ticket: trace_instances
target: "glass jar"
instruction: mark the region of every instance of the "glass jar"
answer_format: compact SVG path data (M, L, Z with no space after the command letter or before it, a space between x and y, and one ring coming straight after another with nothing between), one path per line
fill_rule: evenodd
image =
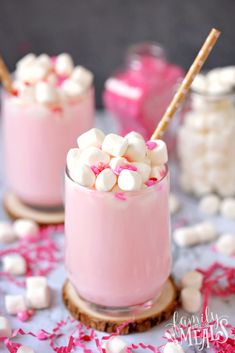
M124 192L121 199L117 198L113 192L102 192L83 187L72 180L67 171L65 179L65 226L66 244L65 261L68 278L81 297L98 309L129 311L135 305L152 302L160 295L162 288L170 273L171 267L171 253L169 229L169 211L168 200L169 184L168 173L155 185L137 192Z
M204 94L195 90L191 90L188 103L189 108L185 114L182 125L179 129L178 138L178 153L181 167L180 174L181 186L185 191L193 193L198 196L209 193L214 192L218 193L222 197L235 195L235 94L233 89L226 92L218 94Z
M3 135L4 139L5 167L8 186L23 202L31 206L47 208L59 206L63 205L62 192L62 182L65 165L66 155L69 148L76 145L76 139L78 135L91 128L94 122L94 90L92 87L82 96L79 101L62 105L59 109L52 109L41 104L33 102L27 104L23 104L15 97L3 92L2 99Z
M177 84L183 75L183 70L179 67L169 63L166 59L165 51L159 44L155 43L142 43L132 46L128 49L125 61L125 67L112 75L106 82L103 96L104 106L117 118L121 135L124 135L133 130L139 132L147 139L149 139L156 127L172 98Z

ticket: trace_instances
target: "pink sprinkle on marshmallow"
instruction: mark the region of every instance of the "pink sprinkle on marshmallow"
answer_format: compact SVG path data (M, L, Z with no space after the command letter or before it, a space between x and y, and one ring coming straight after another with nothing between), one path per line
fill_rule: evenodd
M145 182L145 185L149 187L155 185L157 181L157 179L155 178L151 178Z
M153 150L157 145L157 143L153 141L150 140L146 142L146 145L149 150Z

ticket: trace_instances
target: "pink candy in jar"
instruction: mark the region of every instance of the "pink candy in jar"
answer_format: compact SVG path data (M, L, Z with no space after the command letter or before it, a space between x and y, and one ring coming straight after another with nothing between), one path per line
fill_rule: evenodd
M108 79L105 84L105 88L103 96L104 105L118 120L119 124L120 134L123 135L133 130L140 132L148 140L161 118L172 98L177 84L183 76L183 70L179 67L168 62L165 57L165 53L162 47L154 43L141 43L130 48L127 54L127 63L125 68L119 71Z

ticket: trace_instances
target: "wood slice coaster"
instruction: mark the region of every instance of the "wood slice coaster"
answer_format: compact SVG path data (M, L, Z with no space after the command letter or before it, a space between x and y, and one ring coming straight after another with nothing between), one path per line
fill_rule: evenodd
M40 225L60 224L64 223L64 211L54 211L48 210L48 211L36 209L25 204L12 192L8 192L4 194L3 205L5 210L12 219L16 219L23 218L30 219L36 222Z
M169 278L165 284L160 296L152 306L152 307L131 315L129 314L123 314L115 317L105 313L101 313L96 311L82 299L78 295L71 282L67 280L64 285L62 290L62 294L65 305L73 317L90 327L100 331L105 331L109 333L116 332L117 329L123 322L132 321L122 329L121 334L127 334L139 332L143 332L149 329L167 319L172 315L178 304L178 291L172 279Z

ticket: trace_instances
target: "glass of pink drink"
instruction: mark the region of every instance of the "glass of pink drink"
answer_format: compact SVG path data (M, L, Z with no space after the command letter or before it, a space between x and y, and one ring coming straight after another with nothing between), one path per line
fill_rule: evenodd
M2 101L3 132L5 156L5 168L9 188L23 202L32 206L49 208L63 206L63 175L67 151L70 147L75 145L77 136L93 126L94 120L94 90L92 84L82 91L80 82L72 81L72 75L77 69L73 67L67 54L63 54L55 58L50 58L45 54L37 57L32 53L23 58L24 62L18 64L13 84L16 88L16 96L3 92ZM58 67L61 71L56 71L55 64L60 56L60 62ZM68 60L71 67L71 72L63 73L61 68L68 71ZM81 67L77 67L79 72L81 77ZM43 75L38 77L38 72Z
M66 243L66 266L68 277L80 296L88 302L103 310L130 311L137 306L146 303L152 303L158 298L165 283L170 273L171 265L171 257L168 198L169 186L169 179L168 172L153 186L137 191L122 193L120 197L112 192L103 192L84 187L73 181L67 170L65 180L65 221Z

